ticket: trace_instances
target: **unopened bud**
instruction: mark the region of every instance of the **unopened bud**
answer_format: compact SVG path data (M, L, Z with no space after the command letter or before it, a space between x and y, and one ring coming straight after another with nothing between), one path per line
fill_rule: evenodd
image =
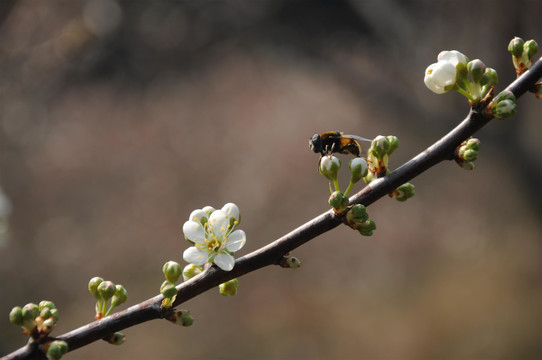
M349 201L348 197L343 194L343 193L339 191L334 191L331 195L328 202L333 208L336 213L342 213L348 207Z
M10 322L16 325L22 326L23 324L23 314L22 309L20 306L16 306L14 307L13 307L9 315L9 318Z
M538 52L538 45L535 40L529 40L524 43L523 49L526 54L528 59L531 60L536 53Z
M127 301L127 290L121 285L116 285L115 288L115 293L111 299L111 303L112 307L115 307Z
M182 273L184 281L186 281L195 276L199 274L204 270L201 266L193 264L188 264L190 265L185 266Z
M177 295L177 290L174 283L171 282L167 280L163 282L160 289L161 294L166 298L171 298L176 295Z
M237 292L237 291L239 284L237 277L233 279L219 285L219 291L221 295L226 296L234 296Z
M480 60L479 59L475 59L475 60L470 61L467 65L468 72L471 74L473 82L478 83L484 74L486 69L486 67L484 63Z
M182 269L181 265L174 261L169 261L164 264L163 268L163 272L167 280L173 283L177 281L179 277L182 273Z
M49 360L57 360L61 358L64 354L68 352L68 346L66 342L61 340L55 340L48 344L46 355Z
M115 295L116 289L116 287L114 283L110 281L102 281L98 286L97 290L101 297L102 298L103 298L105 302Z
M524 47L524 40L518 37L514 37L510 42L508 46L508 50L512 55L516 57L520 57L522 55Z
M319 168L319 172L328 179L332 181L336 181L338 172L341 166L341 160L334 156L324 156L320 159Z
M101 296L98 290L98 286L104 281L101 277L93 277L89 282L88 287L89 291L96 299L97 300L101 300Z

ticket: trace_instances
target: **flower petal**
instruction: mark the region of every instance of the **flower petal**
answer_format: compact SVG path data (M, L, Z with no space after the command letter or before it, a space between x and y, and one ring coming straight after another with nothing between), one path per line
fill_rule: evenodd
M239 250L245 245L246 239L246 235L244 231L242 230L236 230L228 236L228 240L226 245L226 249L231 252L235 252Z
M456 50L451 50L449 51L441 51L438 56L437 59L439 61L445 61L451 63L455 68L460 63L464 64L466 66L468 60L466 56L460 52Z
M229 271L233 269L235 262L235 261L234 257L226 253L218 253L214 259L214 263L220 268L225 271Z
M447 87L452 86L455 82L457 71L455 67L450 63L446 61L442 60L429 66L426 70L424 80L425 85L432 91L438 94L442 94L448 91Z
M239 209L237 205L233 203L226 203L221 210L225 213L228 218L233 218L233 219L238 221L240 217Z
M195 247L188 247L183 253L183 258L186 262L191 263L197 265L201 265L205 264L208 259L208 254L204 251L200 250Z
M205 231L202 225L199 223L195 221L188 221L183 224L183 231L185 238L194 243L200 243L204 241L205 237Z
M201 209L196 209L198 210L195 210L190 214L189 219L190 221L194 221L199 223L202 224L206 222L209 216L205 211Z
M215 210L211 215L209 219L209 224L213 232L218 240L221 241L223 240L225 235L228 230L229 219L227 219L225 211L219 210Z

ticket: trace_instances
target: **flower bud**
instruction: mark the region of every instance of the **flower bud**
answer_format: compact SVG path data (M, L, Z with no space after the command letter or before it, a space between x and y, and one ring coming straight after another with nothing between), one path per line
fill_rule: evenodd
M368 169L368 165L365 159L364 159L360 157L355 157L357 158L352 159L349 164L349 168L351 172L351 182L354 183L358 182L360 179L367 175Z
M536 90L535 95L537 98L537 99L541 99L542 97L542 83L538 84L539 83L535 84L535 86Z
M166 298L171 298L176 295L177 295L177 290L174 283L171 282L167 280L162 283L162 284L160 288L160 291L162 295Z
M415 195L415 187L413 184L406 182L408 183L403 184L396 189L393 194L395 199L398 201L403 202L412 197Z
M464 162L460 162L459 164L463 169L468 170L472 170L476 167L475 166L473 162L462 161Z
M373 234L373 230L377 229L376 228L376 225L374 221L371 219L370 219L360 225L359 231L361 235L366 236L372 236Z
M182 310L175 312L166 317L166 319L177 325L179 325L187 327L192 325L194 321L194 318L189 314L191 313L187 310Z
M39 314L39 309L38 305L31 303L25 305L22 309L22 314L23 322L22 326L30 333L33 332L36 327L36 323L35 320Z
M471 138L467 140L466 147L468 149L476 150L476 151L480 150L481 144L480 140L476 138Z
M479 59L475 59L475 60L470 61L467 65L468 72L471 74L473 82L478 83L485 72L486 68L485 64L480 60Z
M319 172L328 179L332 181L336 181L338 172L341 166L341 160L334 156L324 156L320 159L319 168Z
M354 229L359 230L363 223L369 219L369 216L364 205L360 204L355 204L346 214L346 220L349 226Z
M219 285L219 291L221 295L226 296L234 296L237 292L237 291L239 284L237 278L233 279Z
M510 117L514 115L517 111L516 99L513 93L505 90L499 93L491 102L488 106L492 114L496 117L500 119L505 119Z
M102 281L98 286L97 290L99 294L104 301L108 301L110 298L114 296L116 291L116 287L114 283L110 281Z
M41 311L39 316L43 319L47 319L51 318L52 314L51 313L51 309L47 308L43 308Z
M98 286L104 281L101 277L93 277L89 282L88 286L89 292L97 299L95 300L100 300L101 298L101 296L98 290Z
M347 208L349 204L349 200L347 196L345 196L342 192L338 191L334 191L331 195L328 202L333 208L335 212L340 213L342 213Z
M68 346L66 342L61 340L55 340L48 344L46 355L49 360L57 360L61 358L64 354L68 352Z
M14 307L13 307L9 315L9 318L10 322L16 325L22 326L23 324L23 314L22 309L20 306L16 306Z
M517 113L517 105L514 101L508 100L503 100L498 103L493 112L493 113L497 118L502 119L506 119L511 117Z
M116 332L112 334L103 338L105 341L113 345L120 345L126 342L126 338L124 334L120 332Z
M514 37L510 42L508 46L508 50L512 55L516 57L520 57L522 55L524 47L524 40L518 37Z
M55 321L51 318L47 318L49 319L44 320L39 330L41 334L42 333L47 334L51 332L53 329L55 325Z
M56 309L56 307L53 302L44 300L40 302L38 306L39 310L41 311L45 308L51 309Z
M535 40L529 40L525 42L523 46L523 49L526 54L528 59L531 60L533 57L538 51L538 45Z
M480 79L479 81L480 85L484 86L489 87L496 85L498 82L498 75L496 71L492 68L486 68L486 69L483 75Z
M190 265L185 266L182 273L184 281L186 281L195 276L199 274L204 270L201 266L193 264L188 264Z
M52 318L55 322L58 321L58 311L55 307L55 309L50 309L50 318Z
M292 257L294 256L285 258L285 265L287 265L282 267L292 268L290 269L299 268L301 265L301 261L296 257Z
M111 305L112 307L116 307L125 302L126 302L127 298L127 290L121 285L116 285L115 288L115 292L111 300Z
M390 155L399 147L399 141L397 137L392 135L386 137L390 145L390 147L387 152L389 156Z
M174 283L178 280L179 276L182 274L182 270L181 265L174 261L169 261L164 264L163 268L163 272L165 276L166 279L171 282Z
M387 155L391 147L391 145L389 141L386 137L379 135L372 142L370 150L377 158L381 160L383 157Z

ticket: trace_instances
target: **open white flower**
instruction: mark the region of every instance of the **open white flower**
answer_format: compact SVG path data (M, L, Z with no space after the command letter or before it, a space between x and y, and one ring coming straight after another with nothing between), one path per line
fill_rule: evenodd
M190 220L184 223L183 230L186 239L194 245L183 252L183 259L188 262L200 266L208 262L213 262L223 270L228 271L233 269L235 262L233 253L241 249L244 245L246 241L246 233L242 230L233 230L240 220L239 209L235 204L229 203L224 206L221 210L215 210L210 207L192 212Z
M438 94L442 94L450 90L453 86L455 84L457 71L455 66L452 63L445 60L441 60L436 63L432 64L426 69L425 73L424 82L427 87L432 91Z

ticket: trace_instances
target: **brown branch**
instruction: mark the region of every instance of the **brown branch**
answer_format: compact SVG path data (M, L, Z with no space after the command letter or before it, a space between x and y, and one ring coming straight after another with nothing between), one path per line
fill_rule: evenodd
M238 258L232 271L226 272L215 266L209 266L199 275L177 286L178 294L173 306L177 306L198 295L224 282L270 265L278 264L284 255L309 241L341 224L341 218L329 210L273 242L245 256ZM350 199L352 203L360 203L368 206L389 193L404 183L409 181L441 161L452 159L456 147L490 121L492 117L483 115L482 111L471 110L466 118L454 129L421 153L386 176L375 180ZM165 317L169 311L159 308L164 296L158 295L141 303L102 319L93 322L55 338L67 342L70 352L98 340L112 333L147 321ZM506 88L518 98L531 88L542 76L542 57L530 69ZM1 359L46 359L39 347L50 339L32 340L25 346Z

